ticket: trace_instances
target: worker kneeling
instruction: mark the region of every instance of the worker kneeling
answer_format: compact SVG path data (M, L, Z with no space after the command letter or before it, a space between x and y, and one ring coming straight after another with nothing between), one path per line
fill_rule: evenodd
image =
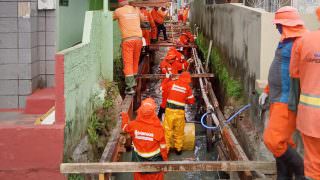
M183 72L178 79L179 80L170 81L165 89L164 88L165 93L164 93L167 99L167 103L165 112L165 116L163 124L165 131L165 135L168 151L170 150L172 139L174 142L174 147L177 155L181 154L184 141L185 116L185 104L193 104L195 101L194 97L192 93L192 90L189 84L191 81L191 76L189 72Z
M165 138L164 134L164 130L155 112L156 108L156 102L151 98L147 98L142 102L140 107L137 112L137 118L133 121L128 122L130 119L127 113L123 112L121 113L122 119L122 127L123 131L129 133L132 138L134 150L132 154L132 159L134 162L157 161L167 161L167 151ZM151 173L150 172L144 173L140 173L136 172L134 175L134 180L163 180L164 176L163 172L159 172Z

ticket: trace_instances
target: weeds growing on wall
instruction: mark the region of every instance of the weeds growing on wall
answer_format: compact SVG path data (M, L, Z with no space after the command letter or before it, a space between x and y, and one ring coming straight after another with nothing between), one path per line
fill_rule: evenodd
M114 102L119 94L118 88L116 83L112 82L104 82L105 91L104 96L104 100L102 104L101 106L101 103L98 107L94 107L92 108L96 109L91 116L88 122L87 130L89 141L93 148L95 152L93 153L97 155L97 158L99 158L103 152L104 149L110 135L111 130L115 126L117 117L117 110L114 106L116 102ZM92 98L95 99L97 98Z
M239 80L237 80L231 76L230 72L229 74L227 67L224 64L221 56L218 49L216 47L212 47L210 58L211 69L214 71L216 78L218 78L219 82L223 87L225 90L226 95L231 98L236 98L234 99L238 100L242 97L243 88ZM203 35L201 32L197 38L197 43L200 50L203 54L206 58L208 54L208 44L207 40Z
M120 91L122 95L123 94L125 89L125 80L123 72L123 63L121 57L118 57L114 59L114 76L113 74L114 78L114 81L117 83L119 91Z

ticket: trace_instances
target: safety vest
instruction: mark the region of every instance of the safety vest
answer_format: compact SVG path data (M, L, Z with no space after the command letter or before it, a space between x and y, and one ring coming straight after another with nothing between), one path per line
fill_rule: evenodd
M293 77L300 78L300 87L301 91L300 96L300 100L298 108L297 123L297 128L303 133L309 136L313 137L320 138L320 42L320 30L314 32L309 32L305 34L297 44L292 59L293 63L290 67L291 75Z
M137 119L128 123L129 120L123 118L123 122L122 127L123 131L128 132L132 138L134 150L138 155L144 158L149 158L164 152L167 150L165 140L163 127L159 124L159 126L156 126L152 124L151 125L152 121L160 121L159 119L155 119L153 120L147 119L143 120Z
M195 100L193 96L191 87L187 84L178 79L179 80L169 82L167 88L166 87L167 95L167 106L171 106L172 105L183 108L187 104L193 104Z

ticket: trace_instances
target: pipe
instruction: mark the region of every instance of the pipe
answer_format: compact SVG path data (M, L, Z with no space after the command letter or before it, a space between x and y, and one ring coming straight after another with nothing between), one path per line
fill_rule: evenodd
M243 107L230 117L225 121L227 122L224 122L224 126L225 125L231 122L233 119L246 110L250 107L251 107L251 104L249 104ZM201 122L200 120L202 126L207 129L210 129L214 131L218 129L220 127L218 126L211 126L213 127L207 126L204 122L204 118L209 114L211 113L207 112L206 113L202 115L201 120Z

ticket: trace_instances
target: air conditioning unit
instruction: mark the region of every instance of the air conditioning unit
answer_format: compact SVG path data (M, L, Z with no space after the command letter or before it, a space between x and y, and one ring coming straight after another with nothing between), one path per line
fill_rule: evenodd
M38 0L38 9L41 10L51 10L56 9L56 0Z

